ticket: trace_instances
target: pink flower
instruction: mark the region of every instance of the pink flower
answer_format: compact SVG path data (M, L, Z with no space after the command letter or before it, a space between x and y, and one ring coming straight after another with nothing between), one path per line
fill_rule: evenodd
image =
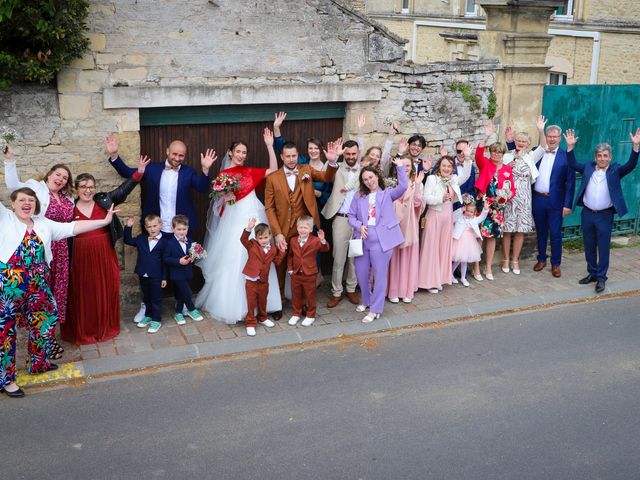
M302 181L305 182L309 181L311 178L309 174L307 173L305 173L301 178Z

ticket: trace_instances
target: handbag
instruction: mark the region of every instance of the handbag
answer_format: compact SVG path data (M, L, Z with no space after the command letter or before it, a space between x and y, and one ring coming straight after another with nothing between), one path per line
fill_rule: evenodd
M355 257L362 256L363 254L363 245L362 240L361 238L355 239L351 238L349 241L348 253L348 257Z

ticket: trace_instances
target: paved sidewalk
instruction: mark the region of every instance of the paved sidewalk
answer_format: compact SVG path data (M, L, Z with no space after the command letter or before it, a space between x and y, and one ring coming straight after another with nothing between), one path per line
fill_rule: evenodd
M247 337L243 323L231 327L206 315L204 321L197 322L187 319L187 325L178 326L172 318L169 302L165 302L163 326L157 334L146 334L146 329L137 328L131 320L140 305L122 305L121 333L117 339L95 345L78 347L64 342L65 352L58 371L36 376L27 375L20 367L18 383L24 386L56 382L126 371L237 353L328 339L337 337L477 315L506 312L514 310L595 297L594 284L582 286L576 282L587 273L583 253L570 253L563 257L561 279L552 278L549 267L538 273L532 271L533 259L521 261L522 274L503 273L498 266L494 267L495 280L479 282L471 279L469 288L459 285L446 286L439 295L420 290L411 304L392 304L387 301L382 318L366 326L360 322L363 314L355 312L355 307L345 299L335 308L329 310L325 305L329 293L328 278L318 292L319 307L316 321L312 327L292 327L287 324L291 308L285 308L283 319L272 328L257 327L257 337ZM611 267L605 293L640 292L640 247L615 248L611 252ZM21 330L18 351L18 366L24 367L24 330Z

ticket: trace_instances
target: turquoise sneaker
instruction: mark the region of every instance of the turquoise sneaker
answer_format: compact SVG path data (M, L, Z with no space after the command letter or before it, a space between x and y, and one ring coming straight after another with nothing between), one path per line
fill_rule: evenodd
M137 325L139 328L143 328L147 327L151 324L153 320L149 317L143 317L143 319L138 322Z
M177 324L180 325L185 325L186 323L185 317L181 313L177 313L174 315L174 319L175 319Z
M149 325L149 327L147 331L149 334L153 334L158 332L161 327L161 323L157 321L151 321Z
M200 312L196 309L193 310L188 312L188 316L192 318L195 321L202 321L203 319L203 317Z

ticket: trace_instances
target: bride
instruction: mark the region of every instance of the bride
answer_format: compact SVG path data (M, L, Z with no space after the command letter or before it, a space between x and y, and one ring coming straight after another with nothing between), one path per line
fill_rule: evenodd
M207 219L207 230L204 246L208 254L206 258L198 262L205 279L205 284L196 297L196 306L206 311L215 318L229 324L234 324L243 320L247 312L247 304L245 292L245 280L242 271L248 258L247 251L240 241L241 235L251 218L256 218L258 223L267 223L264 206L256 196L255 190L263 187L265 177L278 169L276 154L273 147L274 138L271 131L267 127L263 134L269 155L269 168L252 168L244 166L247 156L247 146L242 142L233 142L229 149L230 167L219 172L238 177L240 190L212 200ZM272 264L269 276L269 292L266 311L271 312L282 310L281 300L276 272Z

